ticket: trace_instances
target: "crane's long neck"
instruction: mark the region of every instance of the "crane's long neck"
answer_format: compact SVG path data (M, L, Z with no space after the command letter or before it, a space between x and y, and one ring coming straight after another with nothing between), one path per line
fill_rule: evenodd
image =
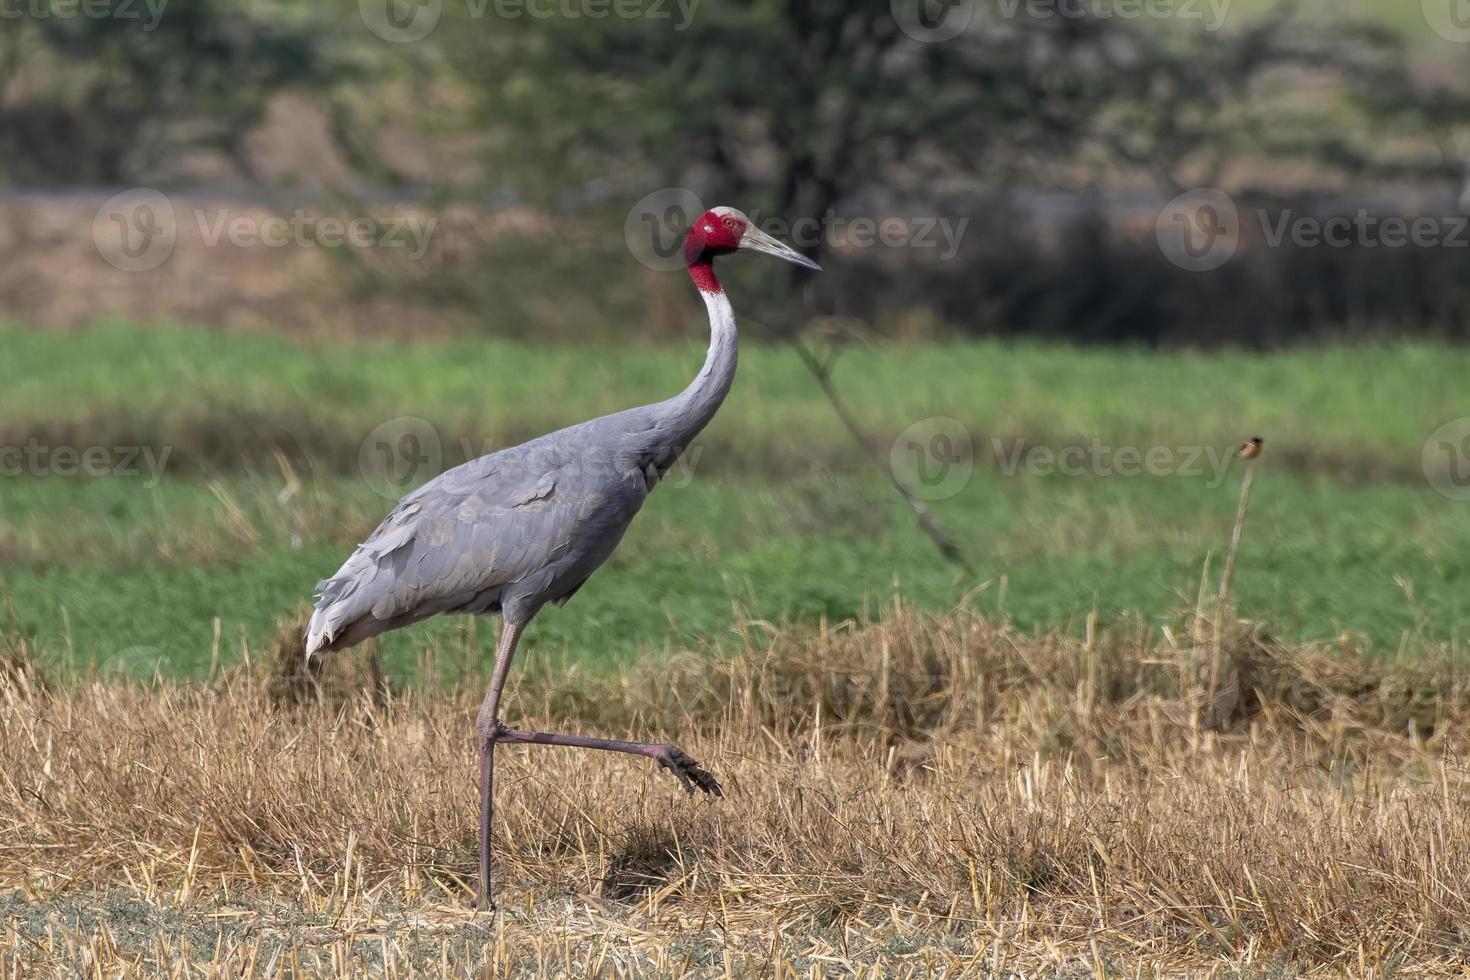
M731 387L738 361L738 340L733 310L715 274L710 258L702 258L689 266L690 274L706 305L709 317L711 333L707 357L701 370L681 394L666 403L669 409L667 435L671 437L671 442L682 450L711 420Z

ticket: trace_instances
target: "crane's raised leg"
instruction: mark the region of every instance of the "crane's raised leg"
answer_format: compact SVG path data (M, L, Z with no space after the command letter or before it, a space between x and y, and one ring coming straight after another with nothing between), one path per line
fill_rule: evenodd
M478 713L476 726L480 776L479 876L477 886L476 908L487 910L493 908L491 869L491 835L493 820L493 776L494 750L499 731L503 728L498 719L499 702L518 640L523 628L520 624L505 622L497 647L495 665L485 698Z
M699 763L677 746L665 743L644 743L553 733L518 731L501 726L495 737L495 741L527 744L556 745L610 751L647 757L655 761L660 769L669 769L690 795L697 788L718 797L723 795L721 787L711 773L701 767Z

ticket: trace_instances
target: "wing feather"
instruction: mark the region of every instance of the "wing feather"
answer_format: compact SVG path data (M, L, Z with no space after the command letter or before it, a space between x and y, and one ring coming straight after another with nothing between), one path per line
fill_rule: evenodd
M403 499L332 577L318 583L318 601L308 628L307 654L348 646L368 636L442 612L498 609L498 591L543 570L568 540L567 526L579 518L556 494L566 460L542 451L516 465L495 458L515 449L453 468Z

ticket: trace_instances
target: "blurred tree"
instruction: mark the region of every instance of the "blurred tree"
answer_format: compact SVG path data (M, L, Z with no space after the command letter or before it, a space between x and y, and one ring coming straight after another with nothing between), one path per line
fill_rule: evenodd
M273 94L290 88L315 88L342 79L347 63L329 58L323 39L331 37L313 18L296 15L255 16L249 3L201 0L146 4L137 0L91 0L83 5L37 0L13 7L0 38L0 176L12 183L36 185L116 185L164 176L191 152L209 151L221 154L250 176L245 141Z
M1040 239L987 230L986 202L999 190L1012 197L1032 191L1168 192L1215 184L1231 166L1269 177L1290 169L1315 175L1366 173L1377 149L1361 103L1369 92L1408 92L1400 43L1384 30L1343 18L1305 20L1288 1L1255 17L1210 24L1183 16L1103 17L1086 5L1012 0L911 0L858 4L835 0L723 0L719 3L623 0L590 17L593 3L487 2L450 11L435 37L447 69L467 94L473 125L483 134L490 189L551 214L579 213L586 221L555 221L551 233L578 236L566 249L503 238L485 245L495 269L552 272L560 256L577 256L577 280L605 299L587 314L569 318L569 329L585 336L589 323L633 320L648 311L629 291L651 294L647 282L629 278L627 256L591 259L597 246L622 246L578 230L619 222L634 201L661 187L690 187L707 203L736 203L763 218L822 223L822 234L800 243L817 257L839 237L826 219L909 214L971 219L967 249L991 236L991 252L1013 250L1014 277L989 287L999 306L1025 317L1036 312L1007 298L1031 296L1095 339L1118 339L1136 329L1144 279L1120 296L1115 268L1098 267L1099 282L1058 295L1058 261L1038 251ZM974 296L975 256L941 264L921 250L871 249L843 265L857 278L817 277L817 304L827 312L844 312L847 297L901 286L892 273L923 284L937 301ZM466 303L544 326L546 312L527 305L524 277L496 274L460 291ZM774 274L805 282L801 272L731 269L734 276L764 277L763 288L743 290L747 322L763 321L783 332L796 305ZM1069 282L1086 275L1086 256L1067 255ZM1101 196L1073 195L1063 207L1101 206ZM973 306L958 321L984 329ZM1204 3L1161 8L1206 11Z
M637 17L531 16L494 17L494 5L448 40L450 58L479 100L481 125L515 135L493 143L491 172L542 202L568 202L570 190L597 195L683 183L721 199L742 201L788 219L823 217L838 203L868 196L929 203L958 186L1085 186L1145 178L1176 187L1188 172L1217 176L1220 164L1245 152L1345 153L1341 118L1319 113L1314 125L1276 126L1288 107L1263 95L1263 83L1274 76L1286 90L1306 72L1332 72L1339 82L1377 84L1393 70L1393 40L1380 29L1348 23L1302 27L1290 2L1237 30L1207 30L1204 26L1105 16L1060 15L1060 5L961 1L944 7L938 23L921 19L922 0L853 4L839 0L731 0L683 8L650 0L626 6Z

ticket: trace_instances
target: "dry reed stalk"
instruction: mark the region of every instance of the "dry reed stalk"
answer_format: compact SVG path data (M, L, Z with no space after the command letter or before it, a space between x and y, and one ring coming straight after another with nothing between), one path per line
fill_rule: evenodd
M1202 722L1205 727L1216 728L1233 712L1233 700L1239 696L1239 667L1233 667L1233 681L1228 698L1223 698L1220 684L1223 653L1222 646L1222 631L1225 620L1234 616L1229 601L1229 584L1243 532L1248 507L1255 464L1262 451L1263 441L1260 437L1252 437L1236 451L1236 456L1244 460L1244 469L1239 500L1230 543L1221 575L1214 613L1214 640L1211 664L1211 674Z
M1240 496L1230 544L1221 576L1218 593L1218 600L1222 606L1227 601L1230 580L1239 546L1247 513L1255 464L1261 453L1263 441L1260 437L1254 437L1237 450L1237 456L1245 461Z

